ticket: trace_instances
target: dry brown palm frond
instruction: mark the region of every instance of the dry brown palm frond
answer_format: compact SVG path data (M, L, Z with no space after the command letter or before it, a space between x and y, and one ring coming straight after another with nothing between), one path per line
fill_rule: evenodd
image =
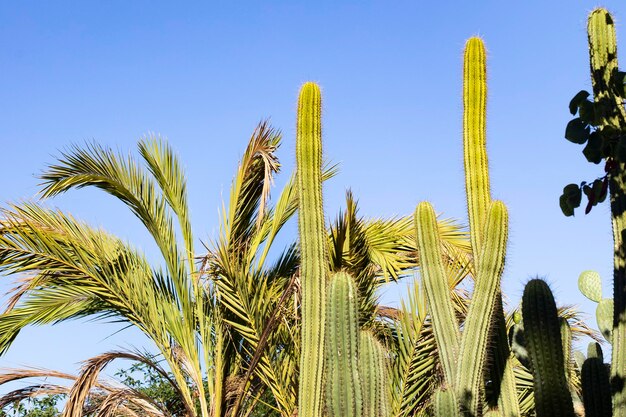
M0 368L0 385L24 379L37 378L56 378L70 380L76 380L77 376L57 371L34 368L17 369L11 368Z
M168 412L164 410L149 397L135 390L131 389L122 388L120 389L114 389L97 399L97 405L88 411L97 413L98 417L119 416L119 415L137 417L141 416L150 417L164 417L169 416Z
M66 394L69 392L69 388L61 385L49 384L40 384L36 385L33 385L14 390L7 393L0 397L0 410L9 405L12 404L18 403L26 399L33 398L44 395L55 395Z
M122 415L144 415L152 417L162 417L168 415L167 411L162 409L160 405L142 393L133 389L119 386L100 380L96 380L90 390L88 396L91 406L81 407L82 411L80 415L90 415L99 410L108 398L111 402L114 398L116 402L115 408ZM71 387L57 384L39 383L11 391L0 397L0 409L12 404L31 398L47 395L71 395ZM0 371L0 385L24 379L43 379L54 378L63 379L76 383L78 376L51 370L39 369L5 369Z
M97 386L99 374L111 361L118 359L124 359L136 361L146 364L154 369L171 384L174 389L183 397L178 386L158 364L146 356L129 352L118 352L109 352L96 356L85 361L80 374L76 379L70 391L69 396L62 415L64 417L72 417L80 414L84 407L86 400L93 388Z

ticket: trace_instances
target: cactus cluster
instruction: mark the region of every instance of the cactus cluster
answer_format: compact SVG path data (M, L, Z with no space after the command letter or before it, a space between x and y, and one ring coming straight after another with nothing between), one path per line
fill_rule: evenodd
M575 359L581 376L582 390L582 403L576 392L572 390L568 365L570 358L568 344L571 344L571 331L565 320L559 318L552 293L548 285L542 279L532 279L525 287L522 304L523 318L523 335L533 376L535 407L537 417L557 416L572 417L576 415L583 415L587 417L608 417L617 415L611 404L611 391L608 365L603 362L603 355L599 344L593 341L589 346L587 358L580 352L576 352Z
M444 265L439 250L440 243L436 227L436 217L432 206L428 202L419 203L415 213L415 223L422 278L444 375L443 385L434 392L433 411L436 416L467 415L478 416L482 415L519 416L520 412L517 400L503 315L500 281L503 270L507 243L508 217L506 206L500 201L491 201L485 136L486 128L486 57L484 45L481 39L473 38L467 41L464 57L464 81L463 86L464 122L463 135L466 193L474 267L475 284L471 302L462 332L451 302ZM498 394L497 405L487 404L484 398L485 380L494 385Z
M585 193L589 199L588 210L610 193L615 243L614 307L602 296L599 276L588 271L579 278L580 291L598 303L598 322L603 334L614 345L610 375L598 345L591 346L588 357L576 356L582 378L583 396L582 402L572 386L571 330L566 320L559 319L553 296L547 284L539 279L530 280L524 292L521 314L512 330L512 347L515 354L533 373L535 410L537 416L574 416L584 402L585 416L626 416L626 256L622 238L626 223L626 138L626 114L622 108L623 86L617 89L615 79L624 78L617 70L613 20L603 8L593 11L588 22L594 101L587 100L589 94L579 93L569 107L580 115L568 128L567 137L586 144L585 155L595 162L599 142L607 162L607 175L591 185L570 185L560 200L564 213L571 215ZM467 41L464 57L463 104L463 138L466 193L473 261L471 269L475 285L465 322L460 323L451 299L445 264L440 252L441 245L435 211L427 201L416 207L414 219L421 274L442 372L441 385L434 389L431 408L434 416L489 416L516 417L521 415L513 369L513 356L509 345L502 303L501 282L507 246L508 214L504 203L491 200L486 145L486 55L483 43L478 37ZM302 350L300 366L299 415L308 417L329 416L390 416L389 395L386 379L388 352L373 335L361 329L358 312L358 295L354 280L347 272L329 273L325 244L326 235L322 205L321 144L321 97L318 85L307 83L302 87L298 108L297 139L297 164L302 295Z

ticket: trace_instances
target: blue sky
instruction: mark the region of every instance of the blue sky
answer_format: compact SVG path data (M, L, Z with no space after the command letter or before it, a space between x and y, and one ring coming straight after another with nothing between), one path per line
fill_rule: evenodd
M193 222L197 238L206 241L217 234L219 206L227 191L238 160L257 121L267 118L285 134L280 156L286 178L294 163L295 102L300 84L310 80L320 83L324 96L324 133L326 158L341 164L341 172L325 189L326 213L330 218L341 208L345 189L352 187L364 216L409 215L419 201L428 200L446 216L466 220L461 141L461 84L463 43L469 36L482 35L488 48L488 144L494 197L504 200L510 209L511 233L504 288L512 303L519 301L524 282L537 275L548 278L560 303L576 303L592 315L595 306L579 295L575 281L581 270L595 269L603 275L607 294L612 271L612 241L608 205L597 206L589 216L563 217L557 201L564 184L600 177L603 168L586 163L579 147L563 139L569 99L580 89L590 89L585 32L586 15L598 3L586 1L470 2L361 1L173 2L138 1L62 2L0 2L0 142L3 146L0 167L0 202L18 202L36 196L37 175L67 145L93 140L124 150L133 150L138 138L153 131L168 138L186 166ZM0 367L30 365L73 371L79 361L117 346L146 346L142 337L130 329L111 336L119 327L109 324L80 322L24 330L9 353L0 359ZM118 203L96 191L79 190L50 202L95 225L105 227L155 255L156 249L137 221ZM626 7L621 1L606 1L602 4L614 13L622 40L625 36ZM404 285L386 290L382 299L392 304L406 290ZM0 278L0 292L11 288L10 277Z

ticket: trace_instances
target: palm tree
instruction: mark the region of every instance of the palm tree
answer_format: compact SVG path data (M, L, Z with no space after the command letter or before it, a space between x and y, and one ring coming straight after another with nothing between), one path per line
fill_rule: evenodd
M195 259L194 239L189 216L185 178L178 160L167 144L155 138L145 138L138 143L142 165L131 156L125 157L96 144L72 148L43 174L42 197L49 198L74 188L94 186L118 198L138 217L154 239L163 257L163 267L150 265L142 254L130 245L103 230L93 228L60 211L49 209L39 203L28 203L3 209L2 227L0 231L0 271L22 276L0 320L0 353L5 351L23 327L33 324L47 324L87 316L124 321L139 328L156 346L171 375L171 383L180 395L188 416L220 416L226 413L224 406L231 389L237 389L229 378L246 365L235 358L229 347L237 342L228 339L226 319L219 304L218 289L203 277L203 272ZM106 354L99 360L88 360L71 388L64 415L79 415L102 369L121 355ZM262 161L265 156L272 157L280 135L263 123L254 132L248 151L253 161ZM155 363L142 354L134 353L145 362L156 367Z

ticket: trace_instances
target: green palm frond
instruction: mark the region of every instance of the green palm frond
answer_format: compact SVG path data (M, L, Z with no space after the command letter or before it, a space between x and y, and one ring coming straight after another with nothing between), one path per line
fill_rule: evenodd
M176 295L168 290L174 287L168 276L153 272L143 256L119 239L101 230L93 229L60 212L34 204L25 203L21 206L3 210L0 232L0 272L14 274L28 274L20 285L19 298L13 300L13 308L0 315L0 328L5 329L0 338L0 350L6 350L20 330L26 325L52 323L91 313L96 316L121 318L135 325L154 342L174 369L176 365L172 352L173 347L180 346L188 360L194 363L192 377L201 384L202 378L198 371L194 323L187 323L176 301ZM176 371L179 385L183 385L185 373ZM81 307L89 308L80 314L77 309Z
M228 242L230 251L238 250L242 253L246 253L247 249L246 245L251 241L251 236L260 225L265 215L271 187L275 173L279 172L280 166L276 157L275 152L280 144L281 133L268 126L267 122L261 122L253 133L239 165L236 176L231 187L228 210L224 210L222 214L223 220L222 240Z
M41 192L43 198L53 197L74 188L93 186L101 189L123 201L141 221L153 237L165 260L167 268L176 289L177 298L185 311L190 311L190 283L187 278L188 270L183 260L189 258L179 251L170 205L165 195L180 203L181 199L175 197L181 193L174 190L161 191L157 181L130 156L124 156L116 153L112 150L96 144L90 144L82 148L75 146L62 153L56 164L48 167L41 177L43 181ZM168 171L158 164L160 157L153 153L155 163L152 169L163 171L161 185L166 185L169 177L177 165L172 165ZM143 151L148 155L147 141ZM177 205L175 210L187 212ZM194 320L190 315L187 320Z
M182 168L178 158L171 148L163 139L152 137L143 138L138 144L138 150L160 188L164 198L178 218L179 225L185 245L186 254L185 258L190 262L189 271L194 271L194 258L195 254L194 247L194 242L187 199L186 179Z

